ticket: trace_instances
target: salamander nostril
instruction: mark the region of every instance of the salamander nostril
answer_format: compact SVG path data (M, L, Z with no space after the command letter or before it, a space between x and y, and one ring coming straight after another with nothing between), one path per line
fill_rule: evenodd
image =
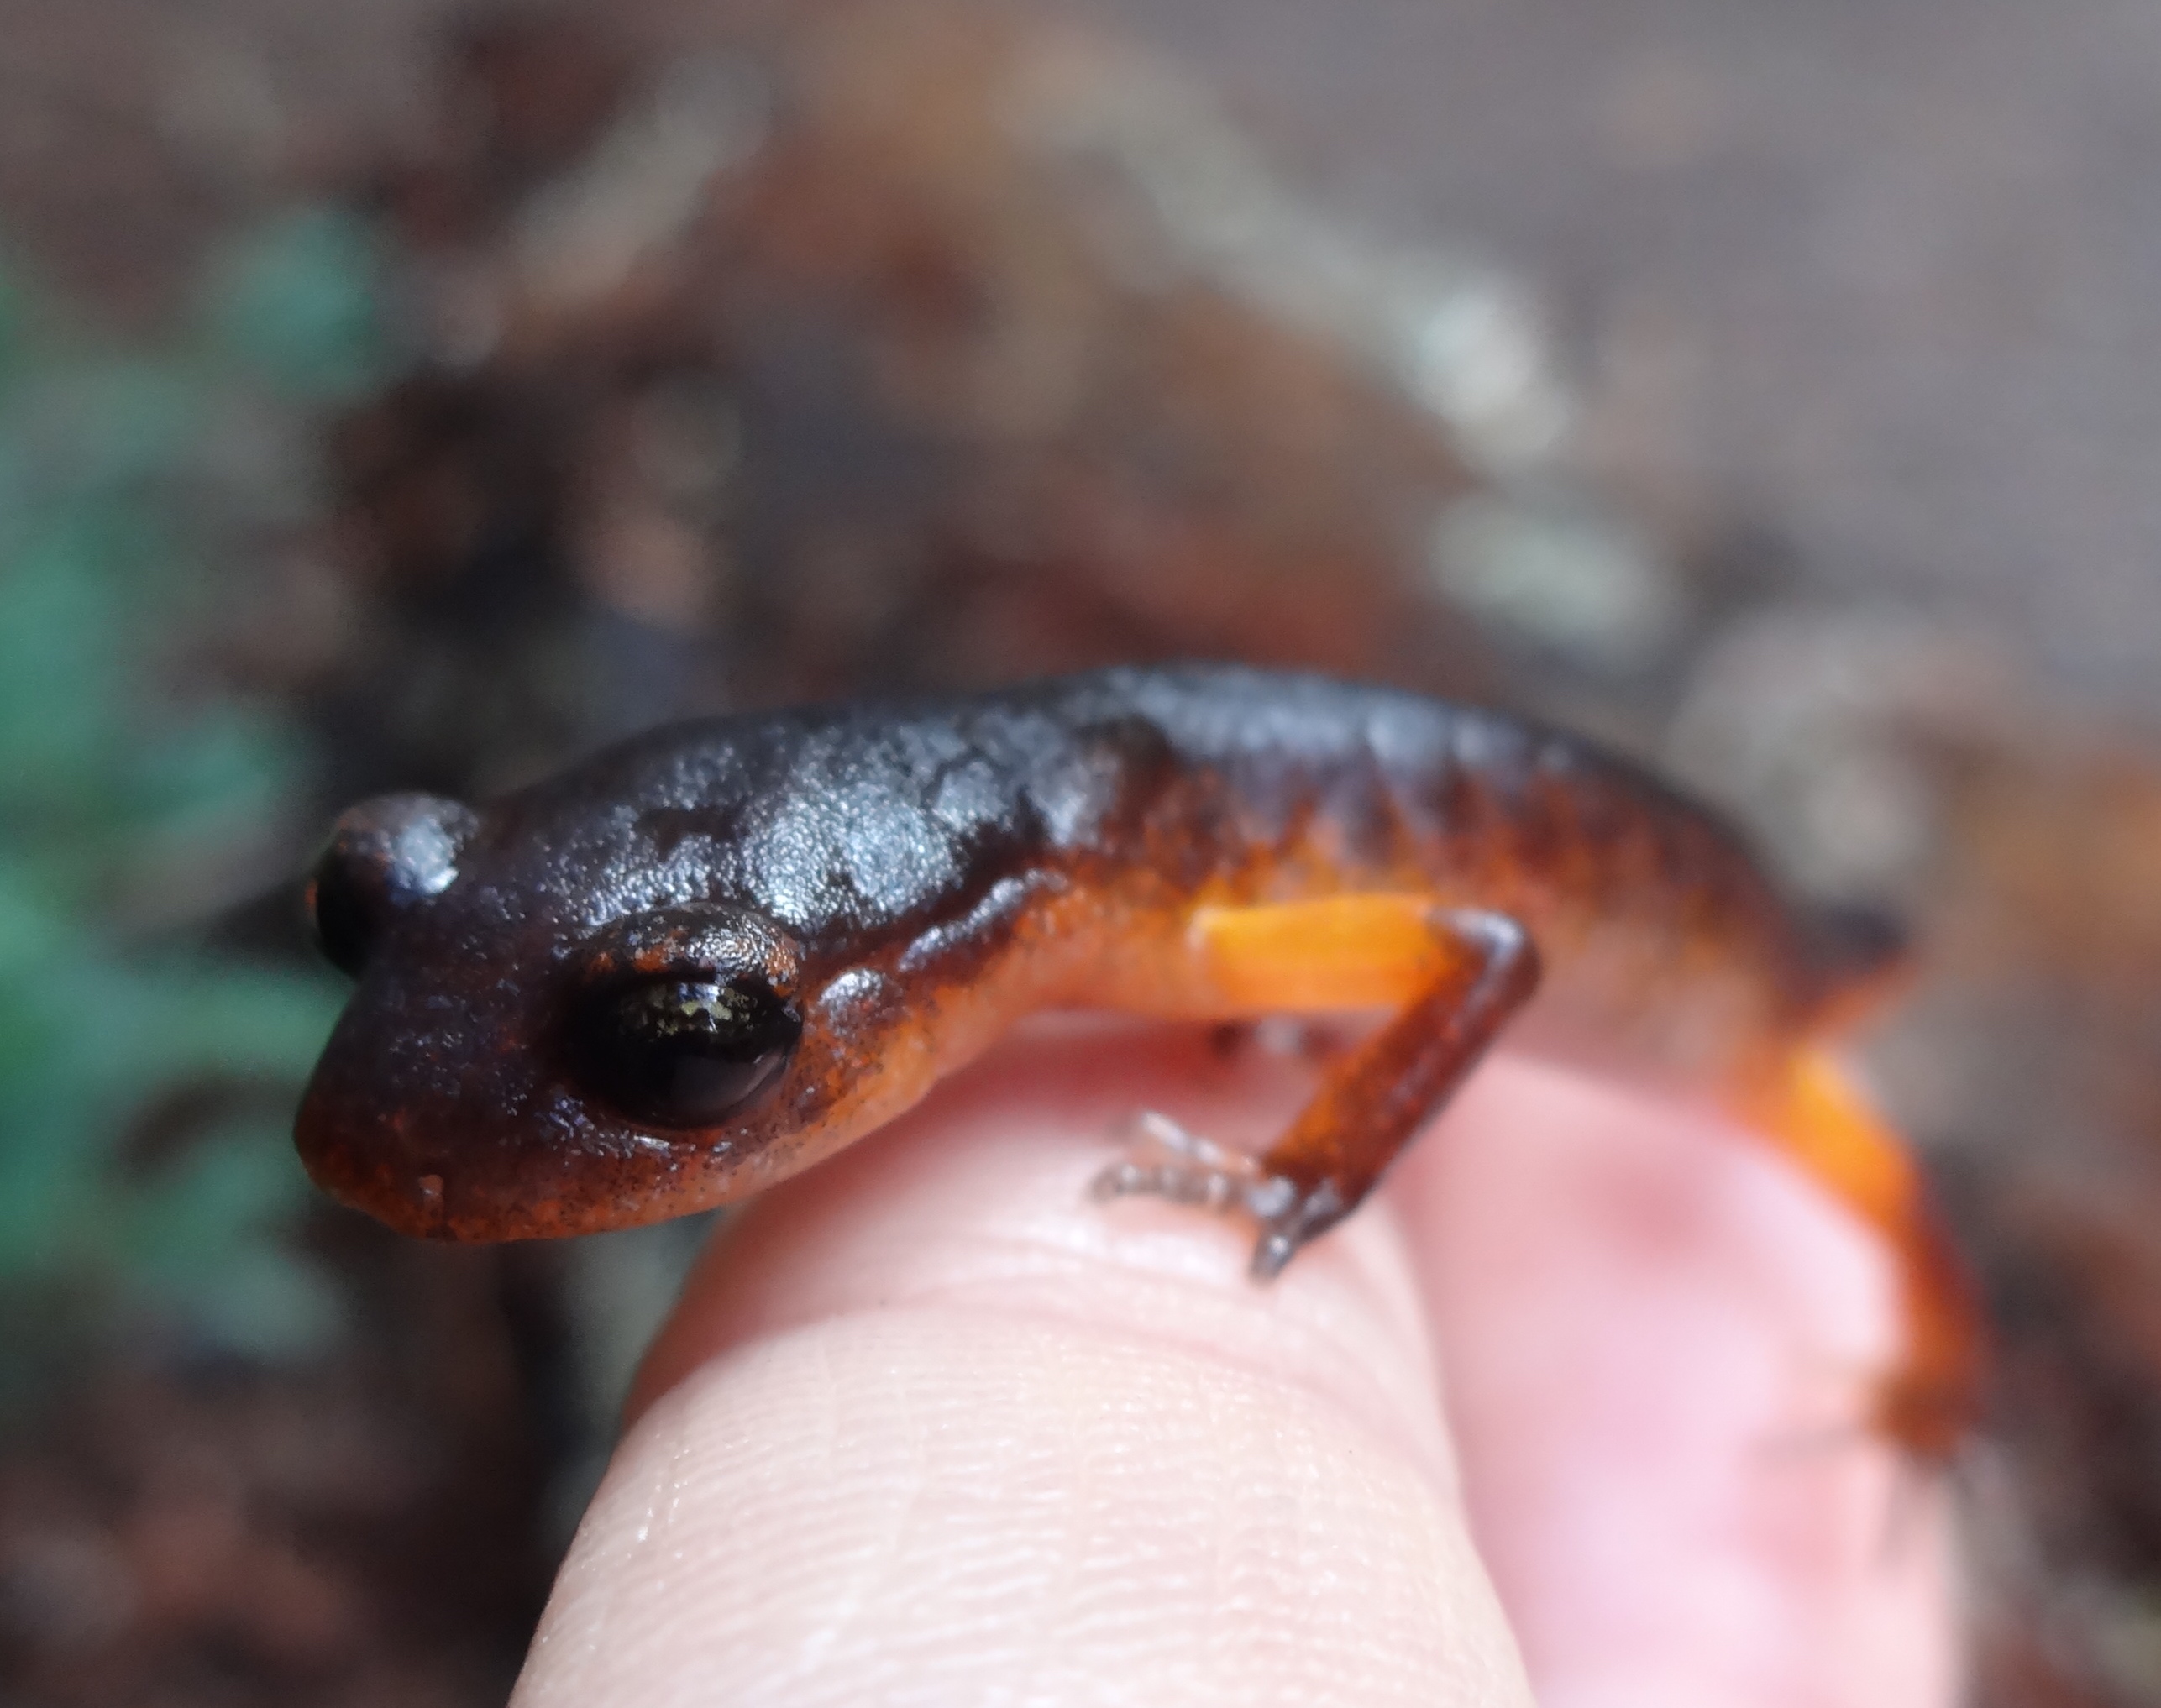
M381 927L395 914L440 893L456 880L458 859L479 825L475 815L459 802L423 794L386 796L356 806L341 816L307 885L307 908L318 943L328 958L347 974L357 977Z

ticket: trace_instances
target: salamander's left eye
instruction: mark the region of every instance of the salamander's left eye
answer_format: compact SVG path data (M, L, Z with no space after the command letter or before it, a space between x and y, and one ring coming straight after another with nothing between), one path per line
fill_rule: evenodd
M753 973L727 978L660 975L607 982L585 995L570 1016L570 1043L589 1088L618 1113L641 1124L679 1129L713 1126L745 1106L779 1077L803 1030L800 1011Z
M392 918L427 903L456 880L459 857L480 823L474 812L459 803L425 795L401 794L365 802L343 814L307 885L306 905L320 946L333 963L352 977L359 976L377 937Z

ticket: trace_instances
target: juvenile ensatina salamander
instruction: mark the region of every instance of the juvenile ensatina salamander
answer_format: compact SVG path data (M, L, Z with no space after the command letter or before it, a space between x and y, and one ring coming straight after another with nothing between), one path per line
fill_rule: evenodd
M308 892L323 947L359 983L304 1096L296 1140L310 1173L337 1197L411 1234L470 1241L564 1235L647 1223L734 1200L807 1167L887 1122L1031 1012L1089 1008L1208 1021L1361 1009L1391 1011L1377 1030L1326 1066L1313 1097L1262 1156L1241 1161L1199 1145L1113 1168L1103 1185L1230 1205L1256 1222L1261 1276L1353 1210L1497 1036L1708 1100L1778 1145L1895 1246L1903 1274L1907 1346L1879 1392L1879 1425L1922 1454L1948 1454L1973 1409L1980 1335L1911 1158L1835 1064L1828 1048L1867 1007L1890 953L1786 903L1739 838L1715 816L1621 758L1510 716L1375 687L1226 665L1110 669L963 698L749 714L655 730L482 809L412 794L368 801L341 817Z

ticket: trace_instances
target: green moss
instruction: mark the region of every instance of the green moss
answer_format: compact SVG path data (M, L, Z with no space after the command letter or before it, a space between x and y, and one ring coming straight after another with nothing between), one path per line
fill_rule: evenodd
M181 332L166 348L119 352L61 332L16 280L0 272L0 1286L100 1302L112 1321L156 1313L196 1335L260 1354L290 1352L315 1343L335 1325L334 1295L290 1247L287 1233L308 1192L286 1137L284 1114L334 1017L342 993L329 978L233 962L174 946L169 920L155 950L128 926L128 899L157 894L167 872L261 847L307 779L308 746L281 708L217 693L178 694L171 663L206 638L186 627L218 605L202 570L248 543L207 536L196 490L207 440L247 411L318 404L352 397L385 375L373 254L364 231L338 213L306 209L235 242L207 272L199 332ZM304 458L259 474L296 490L243 495L242 511L303 516L315 501ZM159 1110L188 1112L181 1138L157 1140Z
M389 343L379 306L378 260L372 235L362 223L342 211L310 207L298 211L230 244L209 271L203 313L215 357L253 375L286 396L316 401L349 401L380 383L390 366Z

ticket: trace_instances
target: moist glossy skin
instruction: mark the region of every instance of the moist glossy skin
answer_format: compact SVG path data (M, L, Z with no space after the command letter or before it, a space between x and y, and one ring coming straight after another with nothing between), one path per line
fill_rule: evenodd
M661 729L484 809L398 796L348 813L313 888L325 942L359 983L305 1097L297 1140L317 1181L405 1232L468 1240L569 1234L660 1219L737 1197L817 1160L893 1116L1028 1012L1076 1006L1222 1019L1277 1010L1387 1006L1397 1018L1328 1073L1313 1103L1255 1168L1183 1154L1115 1171L1106 1187L1226 1197L1261 1224L1256 1269L1267 1275L1354 1205L1497 1033L1711 1096L1765 1130L1907 1248L1917 1350L1886 1403L1889 1425L1915 1438L1954 1432L1970 1384L1973 1333L1903 1160L1812 1065L1856 987L1852 940L1812 928L1783 904L1739 841L1717 820L1623 762L1515 720L1387 690L1224 666L1115 670L962 699L758 715ZM764 1029L710 1081L671 1081L641 1103L638 1078L674 1045L613 1045L622 1022L728 1028L745 1003ZM688 1084L713 1108L752 1084L741 1106L690 1125L653 1119Z

